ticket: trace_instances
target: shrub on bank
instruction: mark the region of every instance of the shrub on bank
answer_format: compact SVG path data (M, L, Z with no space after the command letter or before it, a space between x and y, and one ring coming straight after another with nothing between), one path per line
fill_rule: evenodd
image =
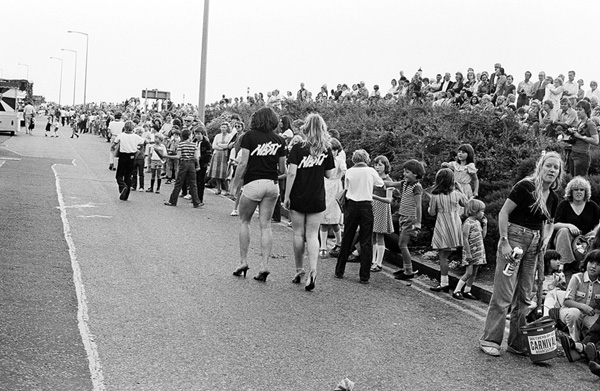
M488 234L485 241L487 259L493 268L498 237L497 219L498 214L512 187L517 181L532 173L542 149L563 151L561 145L547 142L520 128L514 117L501 118L490 112L474 110L459 110L453 107L436 107L400 104L387 105L383 104L371 106L351 103L331 103L321 104L286 101L278 114L289 116L293 119L303 118L310 113L317 112L324 118L330 129L336 129L340 134L340 140L347 153L359 148L367 150L372 158L382 154L389 159L392 167L390 175L395 179L402 179L402 164L409 159L418 159L426 165L426 174L422 181L424 189L431 186L436 173L442 162L454 160L459 144L469 143L474 147L480 185L479 196L486 204L486 214L488 218ZM220 123L235 113L239 115L248 127L251 115L258 107L243 105L225 110L212 112L207 128L211 138L217 133ZM423 197L423 230L414 245L429 248L435 219L427 215L429 197ZM593 199L600 204L600 150L592 153L592 167L589 174L599 175L591 178Z

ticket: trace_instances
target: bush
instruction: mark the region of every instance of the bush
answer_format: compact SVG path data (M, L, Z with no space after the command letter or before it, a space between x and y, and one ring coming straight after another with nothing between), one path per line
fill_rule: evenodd
M303 118L309 113L318 112L326 121L330 129L336 129L340 134L340 140L349 157L355 149L362 148L368 151L372 158L378 155L384 155L391 161L391 178L402 179L402 164L409 159L417 159L426 165L426 173L421 182L424 188L432 185L434 177L442 162L454 160L458 145L467 142L474 147L480 183L479 197L487 204L486 213L488 220L488 234L485 240L488 263L495 263L495 250L498 238L497 216L513 184L531 173L541 150L561 149L561 145L549 143L520 128L514 117L499 118L491 113L483 111L465 111L452 107L433 107L401 103L389 105L382 104L373 106L356 103L327 103L321 104L286 101L278 114L287 115L294 119ZM218 124L232 114L237 112L248 126L250 115L259 107L243 105L224 111L211 113L214 123L208 125L209 133L218 131ZM423 230L417 241L417 245L430 245L435 219L428 216L427 209L429 201L425 196L423 202ZM600 175L600 149L593 157L594 172ZM600 197L600 188L593 191Z

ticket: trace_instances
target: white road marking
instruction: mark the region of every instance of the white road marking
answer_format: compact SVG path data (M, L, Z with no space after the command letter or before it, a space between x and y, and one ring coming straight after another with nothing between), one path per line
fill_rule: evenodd
M5 160L0 160L0 168L5 162Z
M88 359L90 372L94 391L105 391L104 380L98 350L88 323L89 319L87 305L87 301L79 264L77 260L76 248L72 237L66 211L67 206L65 206L58 174L56 170L56 163L52 167L56 181L56 187L65 239L68 245L73 273L73 278L78 304L78 326L82 340ZM83 206L87 208L92 206Z
M83 218L112 218L113 216L94 215L79 215L76 217Z
M23 159L18 158L4 157L0 157L0 159L5 160L16 161L20 161Z
M92 203L86 203L88 204L70 205L63 205L56 208L62 209L60 208L73 208L77 209L84 208L95 208L98 206Z

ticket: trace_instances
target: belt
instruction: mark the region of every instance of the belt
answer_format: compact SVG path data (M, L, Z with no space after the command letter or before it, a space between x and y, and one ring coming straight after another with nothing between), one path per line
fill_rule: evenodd
M512 223L508 223L509 228L511 226L519 230L521 230L524 232L536 235L540 234L540 230L534 230L521 226L517 224Z

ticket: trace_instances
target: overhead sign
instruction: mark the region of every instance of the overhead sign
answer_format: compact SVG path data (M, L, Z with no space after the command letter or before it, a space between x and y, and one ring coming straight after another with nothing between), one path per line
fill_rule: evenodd
M153 90L143 90L142 93L142 98L150 99L165 100L170 100L170 92L163 91L159 91L155 89Z

